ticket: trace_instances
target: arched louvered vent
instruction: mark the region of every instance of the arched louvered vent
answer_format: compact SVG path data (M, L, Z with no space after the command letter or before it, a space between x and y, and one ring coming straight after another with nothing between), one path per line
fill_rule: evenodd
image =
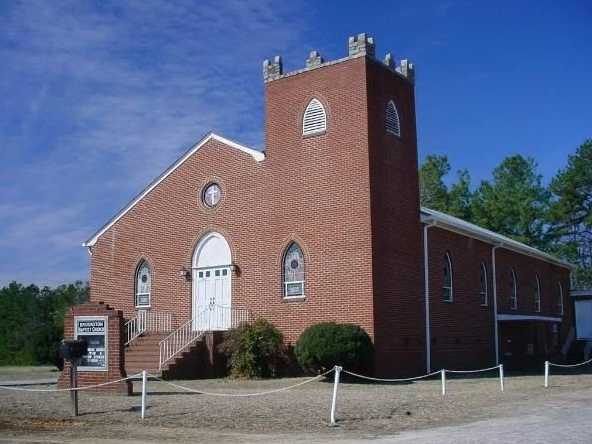
M399 115L396 107L394 102L392 100L388 102L386 112L386 131L391 134L395 135L399 137L401 136Z
M312 99L309 103L304 113L303 120L303 135L308 135L320 133L326 131L327 126L326 113L324 108L320 101L316 99Z

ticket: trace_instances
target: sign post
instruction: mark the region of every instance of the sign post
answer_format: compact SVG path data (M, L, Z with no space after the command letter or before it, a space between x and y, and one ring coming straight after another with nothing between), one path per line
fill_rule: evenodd
M71 362L70 379L71 397L73 416L77 417L79 413L78 406L78 390L76 390L77 386L77 363L78 359L73 359Z

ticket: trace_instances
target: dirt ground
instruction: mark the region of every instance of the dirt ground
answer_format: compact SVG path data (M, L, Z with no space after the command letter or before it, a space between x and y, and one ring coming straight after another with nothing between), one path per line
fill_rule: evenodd
M495 417L511 417L520 413L524 406L552 401L555 396L592 388L592 374L551 375L551 389L544 390L542 375L505 377L505 393L500 393L499 380L494 372L491 377L467 378L449 375L446 396L442 397L439 376L423 381L405 384L358 383L347 381L339 386L337 409L338 427L329 427L329 414L333 384L331 380L313 382L285 392L256 397L221 397L188 393L156 381L149 381L147 418L140 420L140 384L134 383L135 396L100 395L85 391L80 394L80 416L72 419L70 412L69 394L0 391L0 437L36 436L44 442L89 438L117 441L123 439L140 442L193 441L214 442L258 441L273 436L273 441L292 440L297 436L311 443L318 438L342 439L369 438L396 434L404 431L463 424ZM174 382L196 389L217 393L242 394L279 388L301 382L303 378L253 381L223 379Z

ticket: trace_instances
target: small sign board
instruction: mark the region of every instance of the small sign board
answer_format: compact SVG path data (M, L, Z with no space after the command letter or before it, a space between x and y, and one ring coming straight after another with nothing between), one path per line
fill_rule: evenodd
M107 350L107 340L108 318L104 316L77 316L74 318L75 328L75 339L86 340L88 348L86 355L83 355L78 367L78 371L105 371L108 369Z

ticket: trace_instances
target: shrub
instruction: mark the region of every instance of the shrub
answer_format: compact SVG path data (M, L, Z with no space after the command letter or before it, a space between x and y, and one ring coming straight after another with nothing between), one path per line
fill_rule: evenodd
M315 324L306 329L297 341L295 348L295 354L298 362L304 371L316 374L321 373L337 365L353 371L363 371L371 369L374 348L369 336L361 327L351 324L339 324L332 322Z
M221 345L222 350L228 359L228 365L232 376L254 378L277 377L285 358L283 342L283 336L279 330L269 322L264 319L259 319L251 324L244 324L230 331Z

